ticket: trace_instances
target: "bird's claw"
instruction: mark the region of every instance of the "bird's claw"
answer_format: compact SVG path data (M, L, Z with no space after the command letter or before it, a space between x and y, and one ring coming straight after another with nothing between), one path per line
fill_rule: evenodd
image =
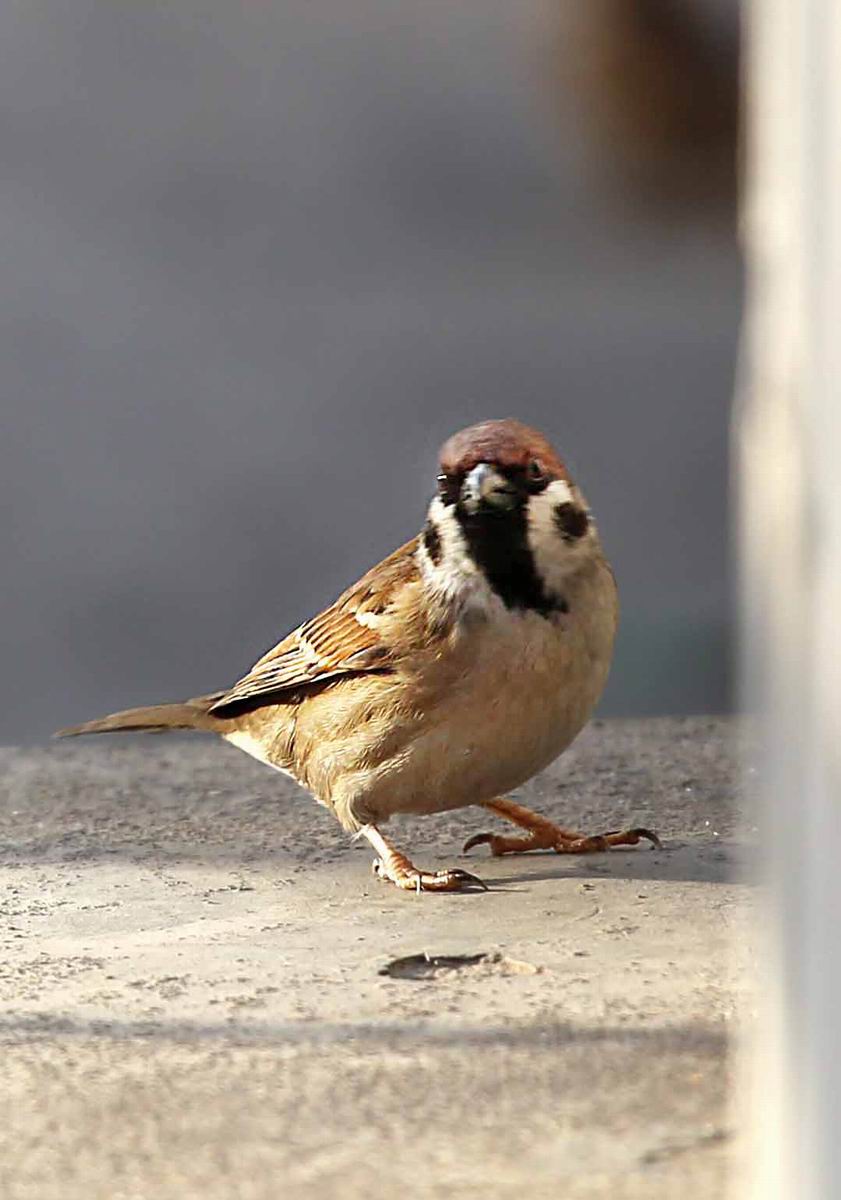
M373 873L379 878L393 883L403 890L414 890L419 894L424 891L455 891L462 890L475 886L485 891L489 890L486 884L479 877L459 868L443 869L436 872L424 872L412 867L390 871L382 859L375 859L372 864Z
M480 844L492 844L494 835L488 832L472 835L465 843L461 852L466 854L469 850Z
M637 827L626 832L626 837L635 839L633 844L643 838L652 843L652 849L659 850L663 848L661 839L655 832L643 827ZM611 831L603 836L609 837L618 833L621 831Z
M480 877L459 868L455 868L442 873L457 879L468 886L475 885L484 891L489 891L488 887Z

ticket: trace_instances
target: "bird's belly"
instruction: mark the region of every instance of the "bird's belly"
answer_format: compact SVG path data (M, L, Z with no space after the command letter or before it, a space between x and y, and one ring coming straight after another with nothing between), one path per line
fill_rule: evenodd
M543 618L533 616L527 633L507 642L498 636L438 705L421 720L406 741L365 780L365 819L383 820L393 813L435 813L489 800L520 785L558 756L584 727L604 686L613 637L582 638L575 629L551 627Z
M417 738L402 756L384 766L375 792L384 792L384 812L430 813L444 811L488 800L519 786L555 759L571 742L586 722L590 711L573 711L545 703L538 712L501 706L493 715L485 714L481 727L433 729ZM370 804L377 809L377 797L371 788Z

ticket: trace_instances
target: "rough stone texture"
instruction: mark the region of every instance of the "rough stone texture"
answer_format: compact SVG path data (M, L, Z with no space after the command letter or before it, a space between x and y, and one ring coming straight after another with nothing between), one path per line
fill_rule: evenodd
M481 809L392 824L391 831L421 865L469 865L492 887L488 894L414 896L373 879L368 845L350 844L333 819L290 783L229 748L209 741L154 738L61 743L44 750L1 750L0 818L4 959L0 989L0 1032L6 1112L0 1127L0 1192L6 1200L193 1200L392 1196L403 1190L489 1197L719 1200L733 1172L739 1138L728 1099L730 1033L750 993L744 864L753 833L739 816L729 725L715 718L594 723L565 757L517 794L542 812L590 832L637 823L656 827L667 842L662 852L638 849L578 859L541 854L497 860L459 854L466 835L489 826ZM422 952L453 955L492 952L496 959L414 979L378 974L391 959Z

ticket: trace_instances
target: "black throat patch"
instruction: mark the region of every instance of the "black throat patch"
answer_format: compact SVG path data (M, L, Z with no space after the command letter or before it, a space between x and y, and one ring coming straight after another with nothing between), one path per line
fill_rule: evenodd
M508 609L535 611L544 617L570 611L566 600L554 597L546 592L535 566L534 557L528 543L526 513L523 507L502 513L483 510L471 515L459 502L455 510L470 556L483 572L489 584Z

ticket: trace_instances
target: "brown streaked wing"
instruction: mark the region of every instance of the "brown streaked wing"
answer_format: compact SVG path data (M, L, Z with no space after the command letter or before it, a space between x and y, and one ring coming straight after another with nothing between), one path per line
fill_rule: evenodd
M378 618L388 607L397 589L417 576L415 553L417 542L417 537L395 551L342 594L331 606L293 631L255 663L251 670L215 703L210 711L222 716L229 708L266 696L275 701L282 699L282 694L350 674L387 670L391 664L391 650L383 643L377 630Z

